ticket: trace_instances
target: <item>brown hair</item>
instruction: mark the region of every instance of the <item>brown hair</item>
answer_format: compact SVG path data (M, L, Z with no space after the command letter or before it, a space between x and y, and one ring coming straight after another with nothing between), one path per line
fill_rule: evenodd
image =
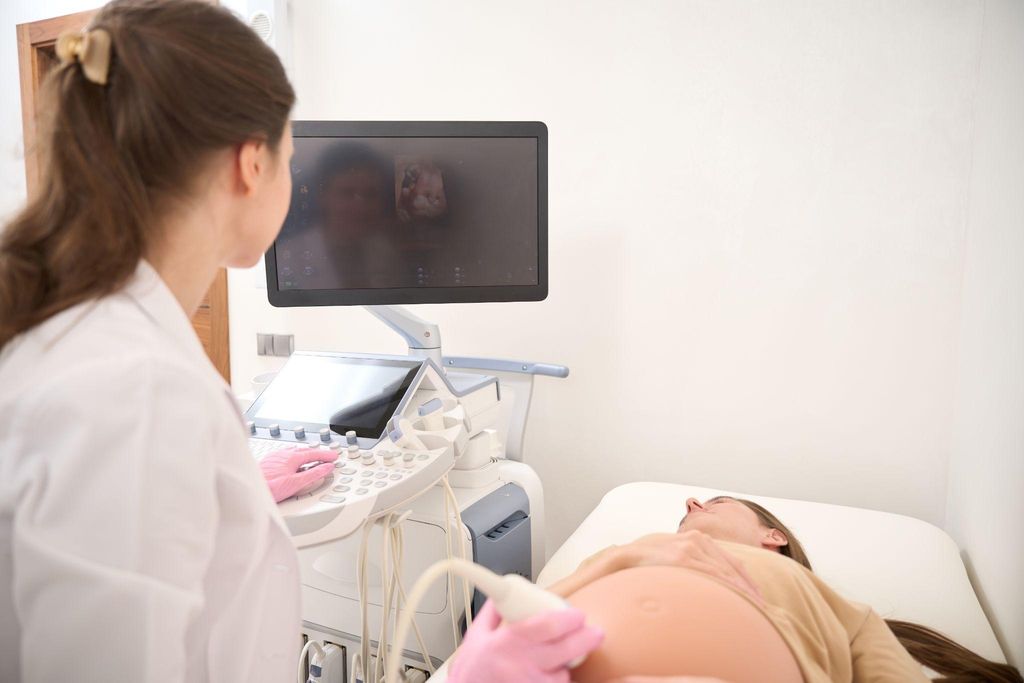
M902 645L915 660L944 676L935 681L947 683L1021 683L1023 679L1017 669L1009 665L989 661L938 632L918 624L897 620L886 620L887 624ZM788 544L779 548L780 553L796 561L808 569L812 570L810 561L802 545L794 534L774 515L762 506L749 500L734 499L752 510L757 516L762 525L782 532L788 540Z
M761 505L745 499L734 499L750 509L756 514L761 524L770 529L776 529L784 534L788 540L787 544L778 548L780 553L794 560L808 569L813 571L810 561L802 545L792 532L773 514Z
M23 211L0 232L0 349L17 335L71 306L116 291L127 282L156 236L158 223L176 204L189 198L211 154L253 140L262 140L276 152L296 96L275 53L228 10L200 0L115 0L98 11L89 28L105 30L111 37L111 58L106 86L87 79L79 62L71 60L55 68L44 83L37 151L42 171L39 188Z

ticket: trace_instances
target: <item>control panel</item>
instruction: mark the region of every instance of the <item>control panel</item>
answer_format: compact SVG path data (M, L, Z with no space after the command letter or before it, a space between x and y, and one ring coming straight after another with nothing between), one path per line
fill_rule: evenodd
M251 452L258 459L272 451L299 445L339 453L333 473L295 496L279 503L280 511L299 548L338 539L357 531L366 520L375 518L407 503L440 480L463 454L472 437L491 427L497 419L500 395L495 377L462 375L453 382L429 360L417 361L408 381L399 382L401 397L386 396L395 386L361 388L366 397L347 397L352 404L379 406L392 404L398 407L383 420L383 433L376 438L349 428L340 434L335 420L305 424L276 420L256 403L247 412ZM309 415L364 414L338 405L306 406ZM327 368L343 357L348 364L361 358L376 362L385 357L361 357L315 354ZM304 386L309 392L294 399L308 402L308 395L326 396L338 393ZM270 396L267 403L288 406L287 396ZM306 372L303 376L313 382L319 374ZM274 391L275 379L263 393ZM330 378L328 370L321 375Z

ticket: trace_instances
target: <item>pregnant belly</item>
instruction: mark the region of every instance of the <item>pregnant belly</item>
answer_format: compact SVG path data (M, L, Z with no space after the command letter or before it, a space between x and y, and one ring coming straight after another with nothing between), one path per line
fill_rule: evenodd
M572 672L573 681L580 683L599 683L628 675L717 677L730 683L801 683L803 679L795 659L785 642L765 615L737 592L698 572L674 567L637 567L616 572L591 583L569 597L569 602L586 613L588 623L602 627L606 633L605 643Z

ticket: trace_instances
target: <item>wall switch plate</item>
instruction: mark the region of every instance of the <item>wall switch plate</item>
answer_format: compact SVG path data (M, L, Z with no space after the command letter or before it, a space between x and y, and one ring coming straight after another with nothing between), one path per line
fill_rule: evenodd
M274 355L279 356L290 356L294 350L294 335L273 335L273 345Z
M273 355L273 335L261 333L257 333L257 354L261 356Z
M290 356L294 351L294 335L284 335L261 333L257 333L257 354L261 356Z

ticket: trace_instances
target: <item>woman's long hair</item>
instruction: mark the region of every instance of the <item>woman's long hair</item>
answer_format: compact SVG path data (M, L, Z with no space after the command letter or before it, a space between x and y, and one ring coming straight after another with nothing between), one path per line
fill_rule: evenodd
M886 620L887 624L899 641L915 660L943 676L935 681L946 683L1021 683L1023 679L1017 669L1007 664L998 663L986 659L938 632L924 626L900 620ZM780 553L813 571L810 561L800 541L777 517L762 506L749 500L735 499L753 511L765 527L779 530L788 538L788 544L779 548Z
M87 77L80 62L71 58L52 70L43 87L36 152L41 171L40 184L25 209L0 231L0 350L17 335L76 304L116 291L128 281L155 238L162 218L177 205L191 197L212 155L251 140L263 140L275 152L284 132L295 97L278 57L256 34L226 9L201 0L115 0L101 9L90 24L90 30L103 29L111 38L109 69L105 85Z

